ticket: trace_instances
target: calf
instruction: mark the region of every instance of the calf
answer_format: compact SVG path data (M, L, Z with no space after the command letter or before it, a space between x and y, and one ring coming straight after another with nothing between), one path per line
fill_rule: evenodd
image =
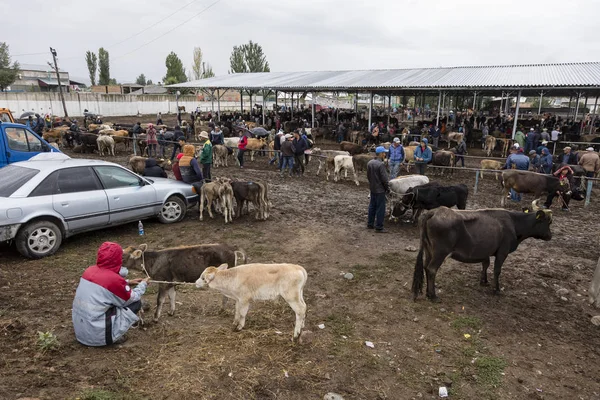
M199 220L202 221L203 219L203 212L205 205L205 200L208 207L208 212L211 219L214 218L212 211L212 206L214 201L216 203L215 207L218 211L219 204L218 203L221 197L222 191L222 186L221 181L218 179L212 182L204 184L201 189L200 199L199 206L199 214L200 212Z
M105 152L109 155L115 156L115 143L114 139L110 136L106 135L99 135L97 138L97 142L99 153L103 157Z
M491 135L487 135L485 143L485 148L486 154L489 158L491 156L496 146L496 138Z
M228 150L226 146L222 145L214 145L213 148L213 165L215 168L220 166L224 166L227 167L228 165L227 158L228 154Z
M369 154L358 154L360 155L356 155L352 156L355 171L358 173L359 171L362 172L366 172L367 168L367 165L369 161L373 160L373 156Z
M539 198L543 194L553 193L557 191L562 192L566 190L557 177L540 174L534 172L512 169L502 171L502 178L503 192L501 202L503 208L505 205L505 200L511 188L518 193L534 193L534 198Z
M502 162L494 160L489 160L485 159L480 161L480 168L479 175L480 173L480 178L483 179L483 171L484 169L493 170L499 170L502 168L503 164ZM499 173L497 172L495 173L496 177L496 180L498 180Z
M246 263L246 256L243 250L222 244L208 244L189 246L185 246L153 251L147 250L147 245L143 244L138 247L128 247L123 250L123 268L145 270L153 280L173 282L195 282L201 275L204 270L211 265L219 265L225 263L234 268L239 261ZM175 290L176 284L166 283L160 283L158 288L157 307L154 316L155 322L160 318L162 307L168 294L170 300L170 308L169 315L174 315L175 309ZM139 265L143 264L144 268Z
M394 218L392 210L395 208L396 204L399 200L399 197L404 195L412 187L421 185L429 183L429 177L422 175L410 175L406 176L401 176L393 179L389 181L390 191L391 191L390 200L388 203L389 210L390 220Z
M364 148L361 145L346 141L342 141L340 144L340 150L342 151L346 151L351 155L359 154L364 152Z
M207 267L196 282L196 287L216 290L235 301L235 315L232 329L238 331L242 330L245 324L245 318L252 300L276 300L279 296L283 297L296 314L296 321L293 336L293 340L298 338L305 323L306 307L303 297L303 290L307 280L306 270L302 266L291 264L251 264L241 265L231 270L227 269L227 264L223 264L218 267Z
M427 298L436 302L435 279L438 270L448 256L462 263L482 263L480 284L488 285L487 272L490 262L490 257L494 255L494 277L496 294L500 291L499 277L503 263L509 254L515 251L523 240L531 237L547 241L553 237L550 228L552 220L552 211L544 210L533 214L496 209L489 209L469 211L457 211L444 207L424 212L419 222L420 236L420 248L416 261L412 285L413 300L422 292L425 271L427 275Z
M262 199L264 186L254 182L245 182L233 181L231 184L233 190L233 194L236 200L237 210L235 214L238 218L242 216L243 207L245 202L251 202L255 209L255 219L265 219L264 216Z
M328 150L323 150L319 148L313 148L311 152L311 157L314 156L316 157L319 163L319 166L317 170L316 175L318 176L323 165L325 165L327 174L330 169L332 170L334 166L334 157L338 155L350 155L350 153L346 151Z
M257 139L255 138L249 138L248 141L246 148L247 151L250 151L250 157L251 161L254 161L254 156L255 152L262 150L267 146L266 139L264 138Z
M357 177L356 172L353 165L353 160L351 156L343 155L338 155L334 157L334 182L337 182L339 180L341 171L343 169L347 178L348 171L351 171L354 177L354 181L357 186L359 186L358 178ZM327 177L328 181L329 174L328 172Z
M462 210L466 209L466 205L468 194L468 188L463 183L455 186L442 186L437 183L430 183L409 188L401 201L392 209L392 215L397 218L403 215L408 209L412 209L413 214L412 216L413 224L417 219L423 210L428 210L437 208L443 206L450 208L454 206Z
M434 152L432 156L432 165L436 166L449 167L454 166L454 162L455 156L454 152L450 151L439 150ZM442 176L447 168L440 168ZM450 174L453 174L453 169L449 169Z
M223 214L225 219L225 223L231 223L233 219L234 212L233 207L233 189L231 185L231 180L229 179L221 178L222 185L221 196L221 205Z
M452 132L448 134L448 150L451 146L451 142L456 142L457 144L460 143L464 135L463 133L458 133Z
M98 136L94 134L86 133L79 133L79 132L74 135L77 143L82 145L82 150L84 153L87 152L93 153L95 149L97 149L98 144L97 143Z

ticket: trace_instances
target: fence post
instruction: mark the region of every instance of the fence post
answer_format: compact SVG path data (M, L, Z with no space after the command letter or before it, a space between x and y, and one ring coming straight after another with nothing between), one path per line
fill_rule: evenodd
M136 145L137 140L137 136L135 133L133 136L133 148L134 156L137 156Z
M477 194L478 187L479 175L479 170L476 170L475 184L474 189L474 194Z
M587 186L586 197L584 206L586 207L589 205L590 201L593 183L593 181L589 179L587 181Z

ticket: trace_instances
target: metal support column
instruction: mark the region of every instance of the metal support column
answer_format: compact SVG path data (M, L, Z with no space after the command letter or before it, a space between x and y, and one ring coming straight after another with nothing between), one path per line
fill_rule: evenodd
M518 119L519 113L520 102L521 94L521 90L519 90L517 97L516 103L516 107L515 111L513 127L512 132L512 139L514 140L517 128Z
M573 121L576 122L579 110L579 105L581 93L580 91L577 95L576 105L574 118Z
M540 97L538 111L538 117L541 113L542 104L543 96L544 92L542 90L540 93Z
M442 94L441 90L439 91L438 102L437 112L436 127L440 126L439 125L440 115Z
M590 129L590 135L593 131L594 127L594 122L596 114L596 111L598 103L598 97L596 97L595 101L594 110L591 118Z
M502 112L502 108L504 97L504 92L502 92L501 95L501 100L499 108L499 114L503 113Z
M240 90L240 111L243 115L243 90Z
M213 119L214 117L214 91L215 90L211 91L211 115Z
M217 114L218 120L220 123L220 92L221 91L217 90Z
M585 120L585 116L587 107L588 99L588 95L586 94L584 105L583 114L582 112L582 116L579 132L580 136L583 129L583 125Z
M265 124L265 113L266 101L265 101L266 96L266 92L264 89L262 95L263 95L262 100L262 125L264 128Z
M373 92L370 92L369 112L368 125L367 131L370 132L371 132L372 115L373 101Z
M424 114L425 100L425 94L423 91L421 98L421 110L420 108L421 114L421 121L424 121L424 117L425 113Z
M571 95L569 99L569 103L567 116L566 118L568 119L571 113L571 109L572 99L573 96Z
M391 112L391 95L392 94L388 95L388 115L387 122L388 128L390 124Z
M312 111L312 121L311 128L314 128L315 126L315 94L313 91L312 96L312 103L311 107Z
M475 115L476 101L477 96L477 92L475 90L474 94L473 105L473 115Z
M290 121L293 120L293 92L291 92L290 105Z
M339 93L336 92L335 96L336 100L336 125L339 125Z

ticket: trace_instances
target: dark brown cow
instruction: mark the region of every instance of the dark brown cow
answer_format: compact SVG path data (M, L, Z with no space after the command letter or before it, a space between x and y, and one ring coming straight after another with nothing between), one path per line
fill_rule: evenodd
M359 154L352 156L353 160L355 172L357 173L360 171L365 171L366 173L368 162L374 159L374 156L370 154Z
M439 150L434 152L432 156L432 165L437 166L450 167L454 166L455 154L451 151ZM442 176L447 168L439 168ZM453 169L449 168L449 173L453 175ZM437 171L433 173L437 175ZM434 170L438 170L437 168Z
M560 183L559 179L556 177L523 170L510 169L502 171L502 178L503 192L501 201L501 205L504 207L506 198L511 188L518 193L534 193L534 197L538 198L544 193L553 193L557 191L563 191L566 189Z
M508 255L516 250L521 242L530 237L547 241L553 237L550 228L552 220L552 211L541 210L536 213L527 213L496 209L456 211L446 207L441 207L424 213L419 221L420 231L420 248L415 266L412 287L414 300L421 293L425 271L427 275L427 296L431 301L436 301L435 278L438 270L448 256L462 263L483 263L480 281L481 285L488 285L487 274L491 256L495 256L494 267L495 293L500 291L499 278L502 266Z
M153 280L173 282L195 282L207 267L226 263L230 267L235 267L239 262L243 264L246 260L246 256L243 250L222 244L208 244L177 247L153 251L147 250L147 245L143 244L138 247L128 247L123 250L123 268L142 270L141 263L143 263L146 271ZM157 299L157 306L154 316L155 322L160 318L162 307L168 294L170 300L170 308L169 315L174 315L175 309L175 285L160 282Z
M128 161L128 167L134 172L140 175L142 175L144 171L146 164L147 157L137 156L131 156ZM166 171L172 170L172 165L169 159L156 159L157 163L160 167Z
M343 151L347 151L352 155L359 154L364 152L364 150L363 146L350 142L346 141L342 141L340 144L340 150Z
M267 188L266 184L258 182L247 182L233 181L231 184L237 207L236 216L238 219L242 215L244 203L251 202L255 209L255 218L265 220L268 218L269 206Z

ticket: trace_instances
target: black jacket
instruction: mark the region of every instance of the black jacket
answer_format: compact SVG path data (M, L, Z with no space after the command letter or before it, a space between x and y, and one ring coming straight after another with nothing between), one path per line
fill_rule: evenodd
M174 131L173 140L177 142L180 138L184 138L185 136L185 135L181 129L177 129Z
M379 194L380 193L386 193L389 189L389 179L388 174L386 168L384 164L380 159L374 159L369 161L367 165L367 177L369 182L370 190L373 193Z
M294 146L292 142L288 140L281 144L281 148L282 156L287 157L285 156L290 157L294 155Z
M146 160L145 167L142 175L144 176L151 177L160 177L167 178L167 175L165 171L159 166L158 165L156 160L152 158L150 158Z
M293 139L292 143L295 150L294 149L294 154L297 155L303 155L305 150L307 150L308 147L306 141L302 138L298 138L300 139Z
M140 125L136 123L132 129L132 133L135 135L140 135L142 133L142 129Z

